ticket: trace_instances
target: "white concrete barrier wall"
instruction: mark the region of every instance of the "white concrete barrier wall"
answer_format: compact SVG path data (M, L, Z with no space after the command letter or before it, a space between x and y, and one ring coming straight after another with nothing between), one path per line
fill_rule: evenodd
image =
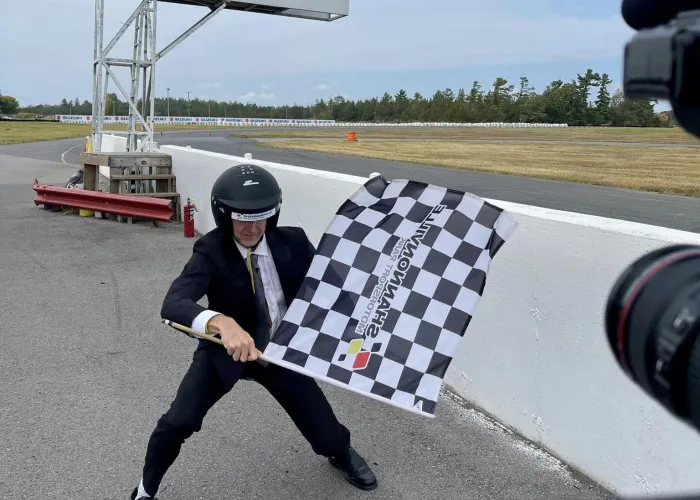
M615 280L631 262L650 250L678 242L700 244L700 235L656 227L489 200L512 212L521 225L494 260L482 301L444 380L458 393L509 426L621 495L700 490L700 435L671 416L626 377L616 363L607 344L603 323L605 302Z
M458 394L617 493L622 495L700 490L700 435L675 419L625 377L613 359L606 342L603 326L604 302L614 281L628 264L650 250L676 242L700 244L697 234L492 200L488 200L512 212L521 225L495 259L481 303L445 379ZM253 160L269 169L279 180L283 190L282 225L302 225L316 245L337 208L366 179ZM215 178L228 167L251 160L175 146L161 146L162 151L172 155L178 188L183 198L194 197L200 211L195 216L196 228L204 233L213 227L208 196Z
M103 134L102 138L101 151L105 153L116 152L125 152L127 142L126 137L109 134Z

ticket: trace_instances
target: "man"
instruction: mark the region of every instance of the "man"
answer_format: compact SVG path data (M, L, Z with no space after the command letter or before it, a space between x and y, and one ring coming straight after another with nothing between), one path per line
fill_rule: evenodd
M184 441L200 429L207 411L242 378L251 379L263 385L282 406L316 453L326 457L332 465L342 471L349 483L369 491L377 486L377 479L366 463L350 445L350 432L336 418L332 409L314 379L259 359L257 350L262 351L300 288L316 251L301 228L277 226L282 199L281 191L274 177L263 168L251 164L229 168L215 181L211 194L211 208L217 227L194 243L192 255L179 277L172 284L162 305L162 317L221 338L223 346L207 340L200 340L191 364L168 411L161 416L149 440L141 482L131 493L131 500L155 498L163 477L176 458ZM208 298L209 308L196 304L205 294Z

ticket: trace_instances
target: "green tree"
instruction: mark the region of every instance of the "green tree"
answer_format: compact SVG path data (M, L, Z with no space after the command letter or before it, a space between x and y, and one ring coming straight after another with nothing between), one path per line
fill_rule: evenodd
M535 88L530 86L529 81L527 77L520 77L520 86L517 99L520 101L530 98L530 97L535 94Z
M601 76L599 83L599 88L596 101L595 103L597 112L595 121L595 125L606 124L610 123L611 113L610 107L611 105L611 98L609 90L609 86L612 82L608 75L604 73Z
M407 121L407 116L410 105L410 101L407 93L404 89L400 89L394 97L394 115L398 120L403 121Z
M565 84L562 80L558 80L551 83L544 92L543 96L545 100L544 106L544 110L547 116L547 122L552 123L566 123L570 125L585 125L584 118L585 104L581 98L581 92L574 82Z
M466 122L471 123L488 122L564 123L574 126L673 126L675 122L672 112L669 120L660 118L654 110L654 101L625 99L621 90L610 96L611 77L607 74L595 72L591 67L578 74L568 81L562 78L551 81L539 94L526 76L521 76L517 85L510 84L504 77L496 77L486 90L479 81L472 81L470 89L455 84L456 92L450 87L435 90L431 97L403 88L387 90L380 95L354 100L338 96L328 99L318 99L309 104L288 103L276 106L227 101L172 96L169 101L163 97L157 97L155 104L156 115L164 116L168 113L168 102L171 116L205 116L306 119L332 119L343 122ZM21 107L10 96L0 96L1 112L19 112L46 116L69 113L89 115L93 113L91 101L65 98L60 103ZM129 115L128 105L115 93L109 93L106 102L106 115ZM140 100L136 105L142 109Z
M387 92L385 92L375 109L375 120L379 122L386 122L391 121L394 115L394 101L392 96Z
M20 108L19 102L15 97L8 95L0 95L0 113L5 114L13 114L17 113Z

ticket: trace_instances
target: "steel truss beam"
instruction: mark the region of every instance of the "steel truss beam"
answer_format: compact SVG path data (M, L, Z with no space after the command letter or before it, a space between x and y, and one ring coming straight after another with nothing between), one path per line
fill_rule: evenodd
M153 119L155 111L155 71L157 61L169 52L217 14L226 8L230 0L223 0L206 15L161 51L156 53L156 33L158 0L142 0L108 45L104 46L104 0L95 0L95 18L93 80L92 143L92 152L101 152L102 138L104 131L105 114L108 85L110 77L129 106L128 131L110 131L110 134L124 134L127 139L127 151L153 151L154 147ZM120 58L108 57L113 48L133 23L134 35L133 52L131 58ZM111 67L131 67L131 84L128 90L120 83ZM141 110L138 109L139 92L141 92ZM141 130L137 130L137 123L141 126Z

